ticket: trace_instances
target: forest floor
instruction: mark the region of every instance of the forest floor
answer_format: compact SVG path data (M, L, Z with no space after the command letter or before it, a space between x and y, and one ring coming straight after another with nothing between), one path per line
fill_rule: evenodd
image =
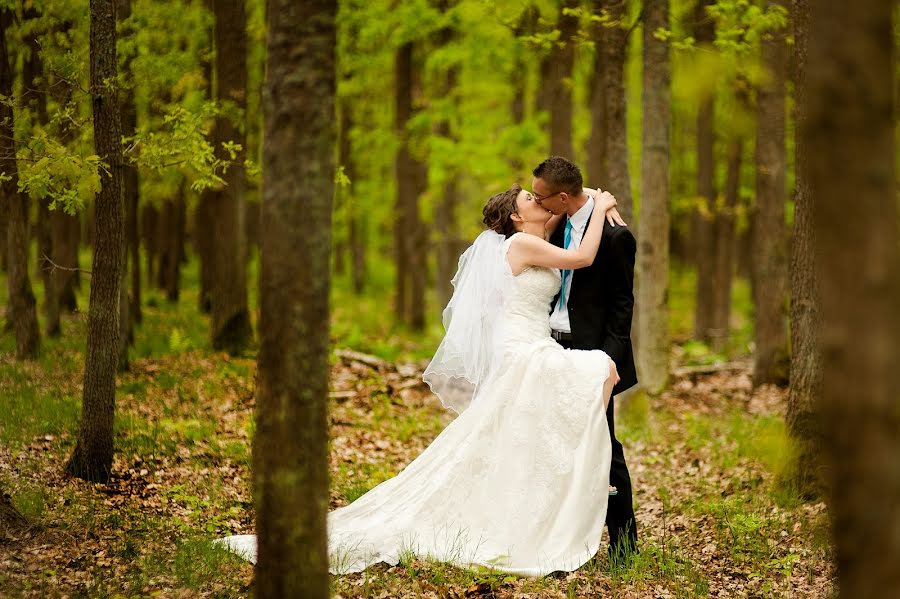
M117 381L114 476L108 484L92 484L66 476L62 469L73 448L80 414L85 314L66 317L62 339L45 340L40 360L30 363L15 362L11 333L0 334L0 485L31 524L25 531L0 533L0 597L241 597L253 594L253 566L210 543L217 536L254 532L250 463L253 431L255 360L214 353L205 347L206 319L196 316L195 294L170 307L150 291L130 370ZM634 485L641 554L625 566L610 567L603 544L597 557L578 571L531 580L416 560L390 567L381 563L362 573L331 578L335 597L807 597L834 596L834 574L825 505L803 501L782 479L791 454L783 426L785 391L773 387L751 390L749 364L738 361L717 372L702 374L681 367L668 392L652 400L638 394L617 404L617 432L624 445ZM422 363L400 360L367 362L340 348L332 356L330 423L331 507L344 505L397 472L422 451L452 418L419 381ZM690 358L676 348L672 359L681 366Z

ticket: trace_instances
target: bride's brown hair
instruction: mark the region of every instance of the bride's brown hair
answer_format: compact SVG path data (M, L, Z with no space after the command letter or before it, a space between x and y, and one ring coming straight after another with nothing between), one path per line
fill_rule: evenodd
M483 222L488 228L509 238L516 232L515 224L511 217L512 214L517 214L517 198L522 189L518 183L515 183L506 191L496 194L489 199L483 209Z

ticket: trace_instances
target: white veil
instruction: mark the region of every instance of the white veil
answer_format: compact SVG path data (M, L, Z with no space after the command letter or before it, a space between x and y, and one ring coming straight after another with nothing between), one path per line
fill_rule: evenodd
M451 281L455 291L443 312L443 323L446 333L435 354L423 375L423 379L445 406L460 414L468 407L479 386L490 374L495 354L494 348L495 334L505 295L513 279L504 251L505 236L492 230L486 230L479 235L474 242L459 258L457 273Z

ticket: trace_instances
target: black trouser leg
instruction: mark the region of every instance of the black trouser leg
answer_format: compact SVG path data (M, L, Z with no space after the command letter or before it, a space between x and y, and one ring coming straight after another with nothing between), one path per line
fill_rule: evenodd
M612 446L612 458L610 474L610 484L618 489L618 494L609 497L606 521L610 539L610 551L611 557L615 557L619 554L637 550L637 528L633 506L632 486L627 466L625 460L623 446L616 438L615 433L614 404L614 398L611 398L607 411L607 419L610 431Z
M607 420L610 433L612 448L612 458L610 472L610 485L617 487L617 494L609 497L606 519L610 541L609 549L611 558L615 558L628 552L637 550L637 527L634 515L631 480L625 460L623 446L615 437L614 396L610 401L607 411ZM572 349L571 342L559 342L565 349Z

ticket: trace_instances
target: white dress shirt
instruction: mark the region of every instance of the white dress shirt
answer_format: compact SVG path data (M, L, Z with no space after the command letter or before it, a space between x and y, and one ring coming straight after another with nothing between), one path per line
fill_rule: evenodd
M595 203L592 195L588 200L571 218L572 227L568 249L573 250L580 246L588 221L593 211ZM571 329L567 305L569 300L574 271L573 269L567 278L566 284L565 305L559 305L558 297L550 318L550 326L552 330L571 333ZM564 222L559 225L565 227Z

